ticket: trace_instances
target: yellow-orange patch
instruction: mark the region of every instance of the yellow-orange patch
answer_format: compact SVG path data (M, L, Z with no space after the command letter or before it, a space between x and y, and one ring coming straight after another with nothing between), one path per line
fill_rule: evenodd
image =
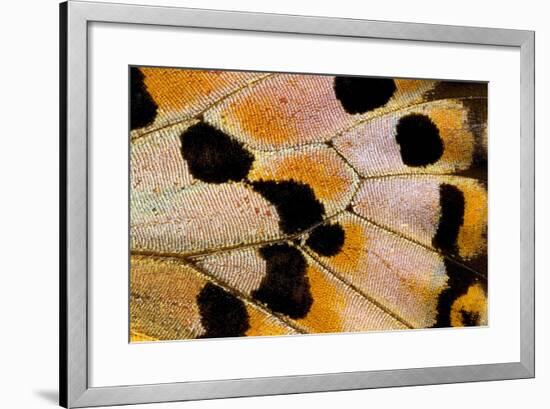
M342 331L342 318L341 314L345 313L344 307L346 303L345 295L335 280L329 280L326 275L316 265L309 265L307 271L307 276L309 280L311 289L311 294L314 301L308 314L306 317L298 321L309 327L313 328L314 332L338 332Z
M273 180L277 181L292 180L306 184L312 188L316 197L325 204L332 204L336 207L345 205L352 194L356 177L351 169L343 162L335 151L326 147L313 147L295 151L289 151L278 154L270 154L258 158L248 176L250 180Z
M277 322L274 318L259 310L250 306L247 307L250 327L246 333L247 336L259 336L266 335L273 336L291 334L295 332Z
M478 316L479 325L487 325L487 300L486 295L480 284L475 284L470 286L467 293L457 298L451 306L450 317L451 326L455 327L458 326L464 326L462 314L465 312Z
M333 267L337 271L353 272L358 270L360 265L364 263L367 252L367 242L368 238L365 233L365 229L361 225L350 220L342 220L342 226L345 232L345 239L344 244L340 252L328 260L329 265Z
M471 164L474 148L474 138L466 123L467 117L463 107L454 102L446 106L431 110L429 116L439 129L444 146L444 151L440 161L448 163L464 163Z
M464 194L465 202L465 206L463 220L463 224L460 229L457 240L458 249L459 253L462 258L469 259L485 252L487 244L486 241L487 215L487 193L485 189L475 181L470 179L457 179L457 185Z

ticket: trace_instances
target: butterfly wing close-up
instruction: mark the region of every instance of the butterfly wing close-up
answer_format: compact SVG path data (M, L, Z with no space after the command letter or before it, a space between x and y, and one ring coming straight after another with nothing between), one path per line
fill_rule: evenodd
M130 67L130 338L132 342L226 337L379 331L487 325L487 82L472 82L147 67Z

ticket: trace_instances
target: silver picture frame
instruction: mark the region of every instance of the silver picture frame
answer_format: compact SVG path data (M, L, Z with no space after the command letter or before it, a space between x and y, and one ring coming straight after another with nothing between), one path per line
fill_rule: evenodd
M60 404L66 408L176 401L344 390L527 378L533 378L535 373L534 318L535 313L534 285L535 189L534 146L535 33L531 31L360 20L191 9L179 8L69 1L60 5L60 130L60 170L60 221ZM291 376L103 387L89 386L88 325L88 180L88 73L88 25L92 22L103 22L163 26L169 26L312 35L486 45L518 48L520 52L521 188L521 235L520 240L521 270L520 301L521 305L520 342L521 353L519 361L476 365L436 367Z

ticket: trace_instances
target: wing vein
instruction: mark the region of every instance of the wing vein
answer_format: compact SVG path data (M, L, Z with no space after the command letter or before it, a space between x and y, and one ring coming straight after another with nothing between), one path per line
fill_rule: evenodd
M162 126L151 129L130 139L133 142L142 138L152 133L180 124L187 122L190 122L199 117L203 115L211 109L217 106L232 96L247 88L255 85L267 79L279 75L276 73L269 73L265 75L257 78L248 82L242 86L224 95L220 98L214 101L209 105L201 111L197 113L190 117L187 117L181 120L175 121Z
M438 102L449 101L458 101L471 100L486 99L486 97L458 97L454 98L445 98L426 101L419 102L415 102L398 107L394 109L389 110L366 116L361 117L356 121L341 130L337 132L332 136L327 140L332 140L356 128L365 123L384 116L397 112L412 108L419 108L431 104Z
M384 111L374 114L370 113L360 117L354 122L344 128L339 130L332 135L324 138L322 142L316 141L295 145L289 148L279 149L281 148L265 149L253 148L255 151L264 153L275 152L279 152L285 149L292 149L323 145L352 130L369 121L404 110L419 107L419 108L436 102L451 101L462 101L469 100L488 99L485 97L457 97L453 98L446 98L412 103L400 106L393 109ZM245 146L250 147L248 143L243 142Z
M417 328L415 326L399 315L368 294L366 293L334 271L324 263L311 251L304 247L300 246L300 248L321 266L332 276L339 281L350 288L356 293L381 310L385 313L389 315L397 321L411 329Z
M183 256L169 255L156 255L154 256L150 255L149 257L157 258L163 260L171 260L176 261L185 265L207 280L214 283L239 299L244 300L258 309L278 320L283 326L303 334L308 332L304 328L286 318L280 314L274 312L263 304L259 303L246 294L236 289L204 269L195 264L194 262Z
M300 238L316 228L337 217L344 212L344 210L340 210L308 228L292 235L282 237L275 239L249 243L241 243L229 246L225 246L219 248L202 250L194 252L183 253L171 252L162 252L147 250L132 249L131 254L133 255L157 257L172 257L188 259L216 254L234 250L238 250L276 244L285 242ZM143 225L137 224L134 227Z
M353 215L361 219L375 227L400 238L416 245L420 246L429 251L437 254L447 259L460 266L471 273L479 277L486 282L487 276L473 269L466 265L456 258L450 255L444 253L414 239L403 235L398 232L393 230L386 226L379 224L371 219L353 212L352 213Z

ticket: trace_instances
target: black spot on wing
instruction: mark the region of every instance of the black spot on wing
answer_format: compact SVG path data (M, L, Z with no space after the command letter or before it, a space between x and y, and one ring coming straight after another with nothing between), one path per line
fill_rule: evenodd
M248 314L244 302L215 284L207 283L202 289L197 298L197 303L200 311L201 323L206 332L200 338L236 337L243 336L250 327Z
M130 67L130 129L133 130L152 124L154 122L157 112L157 105L147 90L144 81L144 75L137 67Z
M468 311L462 309L460 312L461 316L461 320L464 326L475 326L479 325L480 315L479 313Z
M452 305L457 298L467 293L469 287L477 283L486 291L486 281L477 275L472 271L466 268L460 264L445 257L444 262L448 278L447 286L440 294L438 300L436 323L431 327L438 328L451 327L450 317ZM463 324L478 325L477 321L473 322L472 320L476 319L475 314L465 315L461 313L463 320Z
M396 142L399 144L401 156L403 163L409 166L416 167L426 166L437 162L442 157L444 146L437 127L428 116L421 114L410 114L401 118L397 123L395 133Z
M239 181L244 179L247 175L251 167L254 160L253 155L244 148L243 144L233 139L223 132L203 122L199 122L183 132L181 136L182 154L188 165L190 172L195 178L208 183L222 183L230 181Z
M309 281L306 275L307 263L302 253L297 249L287 244L278 244L262 247L259 251L261 256L266 262L266 274L257 290L251 294L257 300L265 304L272 310L286 315L294 319L302 318L306 316L310 309L313 302Z
M440 198L440 216L437 230L432 240L432 245L437 248L444 251L452 252L456 252L456 243L460 228L463 223L465 204L464 193L454 185L446 184L441 184L439 188Z
M312 189L306 184L290 180L291 181L260 181L250 182L253 189L259 193L276 207L280 219L279 224L282 231L287 234L293 234L306 229L321 221L325 212L323 204L316 198Z
M334 80L334 89L336 97L340 102L347 113L352 114L364 113L371 110L384 106L390 99L396 91L395 81L392 79L357 77L337 76Z
M340 224L336 223L337 224L322 225L317 227L310 233L306 243L313 251L323 256L333 256L339 253L343 246L345 239L345 234L344 230Z

